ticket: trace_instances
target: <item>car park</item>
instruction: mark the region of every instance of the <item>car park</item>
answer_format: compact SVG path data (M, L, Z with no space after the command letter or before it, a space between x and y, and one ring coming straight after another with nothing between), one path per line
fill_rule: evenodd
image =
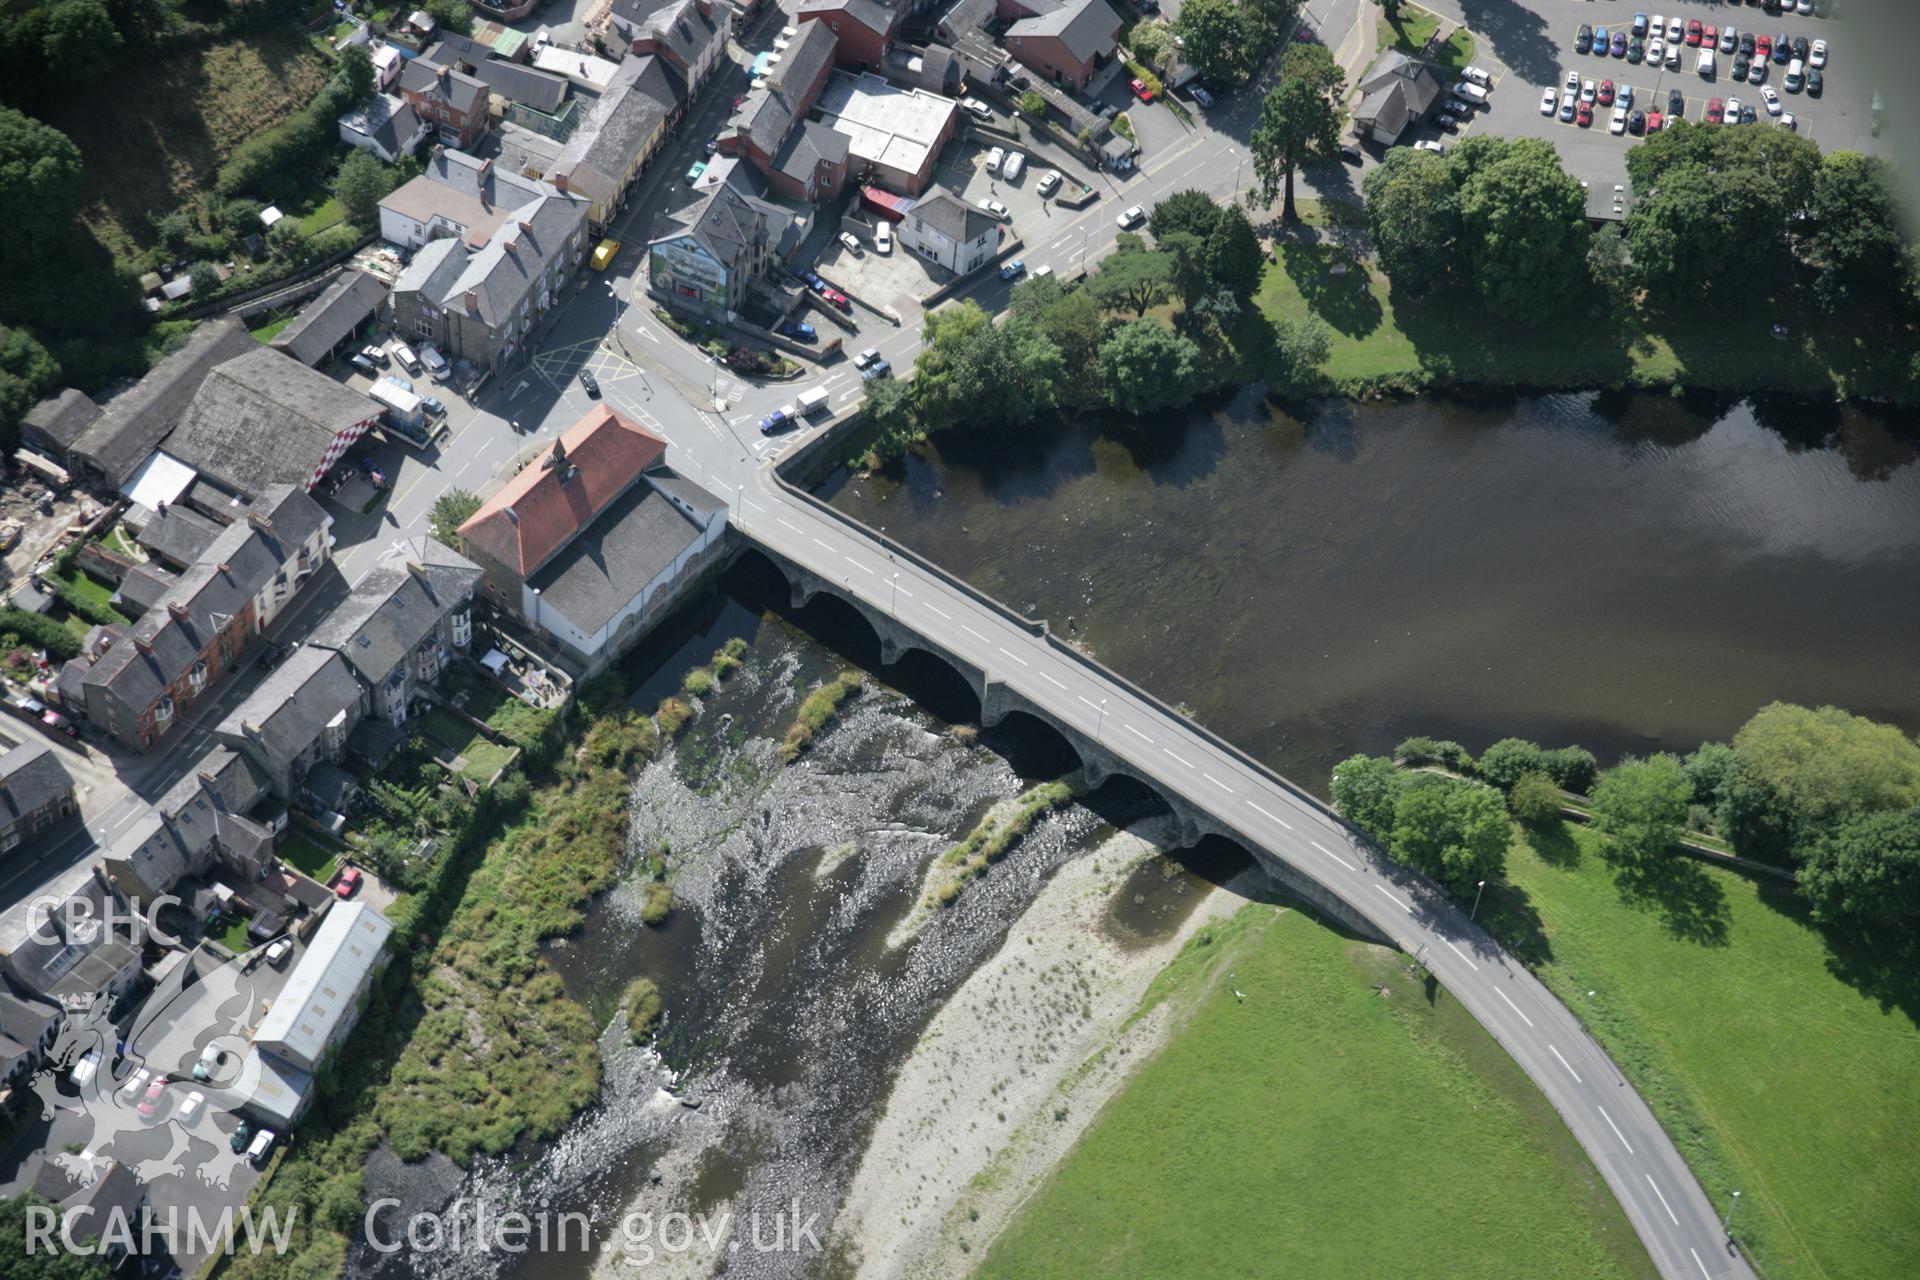
M1827 63L1828 46L1824 38L1812 42L1807 60L1809 67L1814 69L1823 68Z
M1565 122L1571 122L1575 119L1577 108L1577 102L1576 95L1571 91L1565 91L1562 95L1559 113L1559 118Z
M1145 213L1142 206L1136 205L1123 210L1118 219L1118 224L1123 228L1130 228L1137 225L1145 220Z
M345 899L352 897L359 887L362 879L362 874L357 868L349 867L340 872L335 883L335 891L338 898Z
M1596 101L1599 106L1608 106L1612 104L1616 95L1616 88L1612 80L1608 79L1600 81L1597 88Z
M792 320L781 321L776 330L777 334L797 342L811 343L817 339L817 332L813 324Z
M1596 99L1598 91L1595 80L1589 79L1583 82L1580 94L1582 104L1592 104Z
M1719 52L1731 54L1737 51L1738 43L1738 33L1734 27L1728 26L1721 30L1719 42Z
M1462 80L1486 88L1492 88L1492 77L1485 69L1475 66L1468 66L1462 70L1460 74Z
M1556 113L1558 99L1555 91L1550 88L1543 91L1540 108L1543 115L1551 116Z
M266 961L271 965L276 967L284 962L292 952L294 942L289 938L279 938L269 945L265 954Z
M1579 104L1576 119L1578 125L1582 127L1589 127L1593 119L1593 109L1591 105L1584 101Z
M998 275L1002 281L1010 281L1015 279L1025 272L1025 265L1022 259L1015 258L1003 264L999 269Z
M1579 27L1576 37L1576 51L1581 54L1590 53L1595 35L1590 25L1583 24Z
M1009 220L1011 216L1010 211L1006 205L996 200L989 198L982 198L978 203L980 208L984 210L997 219L1003 221Z
M884 219L877 221L874 227L873 239L875 252L884 255L890 254L893 242L891 224Z
M1050 196L1062 185L1063 177L1058 170L1047 170L1041 175L1036 184L1037 194L1044 198Z
M1654 110L1647 113L1645 121L1645 131L1649 134L1660 131L1664 124L1664 118L1661 112Z
M1647 63L1651 65L1657 65L1663 62L1667 50L1663 40L1659 38L1655 38L1649 43L1646 56Z
M1628 114L1626 123L1628 132L1635 135L1640 135L1645 132L1646 116L1636 109Z
M1134 78L1129 82L1129 87L1133 95L1142 103L1149 103L1153 101L1153 91L1141 78Z
M1437 156L1444 156L1446 149L1444 144L1430 140L1420 140L1413 144L1414 150L1431 152Z
M850 254L857 258L865 255L857 238L850 232L844 231L838 234L837 239L841 246Z
M1615 106L1611 112L1609 126L1611 132L1617 135L1624 133L1626 128L1627 112L1623 107Z
M1698 19L1689 19L1686 24L1684 35L1685 43L1690 47L1697 47L1702 43L1703 25Z
M1667 114L1675 118L1683 118L1685 109L1685 98L1683 92L1676 88L1669 91Z
M150 1118L156 1114L165 1096L168 1082L163 1078L157 1078L149 1084L136 1109L142 1117Z

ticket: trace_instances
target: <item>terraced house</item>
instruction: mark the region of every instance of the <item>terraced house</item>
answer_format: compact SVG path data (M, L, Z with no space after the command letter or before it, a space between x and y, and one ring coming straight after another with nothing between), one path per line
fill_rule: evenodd
M663 5L654 0L614 0L608 34L626 44L632 54L657 54L684 80L688 102L696 98L702 84L724 59L727 39L731 30L733 6L725 0L675 0Z
M154 607L122 635L107 635L104 651L74 659L63 668L58 684L64 701L82 711L92 724L125 746L149 750L198 705L226 669L237 661L330 557L328 531L333 521L303 489L283 484L267 488L245 518L224 529Z

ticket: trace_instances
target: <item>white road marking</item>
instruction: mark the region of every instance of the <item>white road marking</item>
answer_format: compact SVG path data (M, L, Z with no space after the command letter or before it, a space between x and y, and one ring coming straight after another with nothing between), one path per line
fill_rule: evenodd
M1232 789L1218 779L1203 771L1203 777L1226 792L1230 795L1235 794Z
M844 559L855 567L874 576L877 572L869 567L861 563L852 556L845 556Z
M1248 801L1248 806L1288 830L1292 829L1291 825L1253 801Z
M1374 887L1398 905L1409 914L1414 913L1411 905L1397 897L1381 885L1375 884Z
M1503 990L1495 988L1496 992L1509 1006L1516 1015L1531 1029L1534 1025Z
M1067 686L1043 670L1039 674L1058 688L1065 689Z
M824 549L831 550L831 545L816 537L810 539L818 546Z
M1128 731L1151 745L1154 741L1143 733L1129 724L1122 725Z
M965 624L961 624L962 630L982 641L988 641L989 638Z
M1081 695L1076 695L1079 701L1097 711L1101 710L1100 705Z
M1162 749L1166 754L1184 767L1191 769L1194 767L1191 763L1179 756L1170 749Z
M1578 1084L1583 1082L1580 1077L1556 1047L1550 1043L1549 1049Z
M1649 1173L1644 1176L1669 1217L1673 1225L1678 1226L1678 1220L1671 1209L1663 1194Z
M1443 938L1443 943L1460 958L1467 963L1473 971L1478 972L1478 966L1467 956L1451 943L1451 941Z
M1602 1106L1597 1105L1596 1109L1622 1143L1629 1155L1634 1154L1631 1145Z
M894 589L896 593L909 599L915 598L912 593L903 588L898 587L896 582Z
M778 523L789 530L795 533L801 533L803 532L799 527L792 524L783 517L776 517Z
M929 603L925 607L943 619L951 621L951 616L933 604Z
M1358 870L1355 866L1315 841L1308 841L1313 847L1350 870ZM1411 913L1411 907L1407 908Z
M1696 1251L1690 1246L1689 1251L1692 1256L1704 1279L1705 1280L1711 1280L1710 1274Z
M1028 661L1002 646L997 646L1000 652L1006 656L1017 662L1024 667L1031 666Z

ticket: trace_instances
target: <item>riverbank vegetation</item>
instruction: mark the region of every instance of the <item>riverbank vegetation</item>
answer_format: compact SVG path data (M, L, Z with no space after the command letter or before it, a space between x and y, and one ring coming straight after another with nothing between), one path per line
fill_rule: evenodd
M338 1272L363 1210L362 1172L369 1152L384 1139L401 1159L416 1160L438 1151L464 1164L478 1154L501 1155L523 1139L550 1139L599 1093L600 1064L593 1019L567 993L541 953L542 942L575 929L591 896L612 885L626 849L628 778L692 713L683 702L669 697L654 718L629 708L630 680L618 669L583 686L574 708L587 722L578 749L522 756L530 776L514 774L455 810L451 851L429 883L391 908L396 954L348 1046L322 1080L322 1099L259 1198L283 1211L299 1207L294 1248L284 1255L239 1255L228 1266L227 1275L278 1280Z
M1443 991L1430 996L1421 978L1394 952L1345 937L1292 910L1257 903L1196 938L1155 983L1146 1006L1168 1002L1185 1023L1110 1103L986 1254L980 1278L1195 1274L1248 1275L1415 1275L1435 1279L1527 1275L1648 1280L1656 1274L1608 1189L1550 1106L1494 1040Z
M634 1044L642 1043L650 1037L664 1005L657 986L651 979L641 977L628 984L622 996L622 1006L626 1015L629 1035Z
M930 905L948 906L957 898L969 879L984 874L993 863L1005 856L1045 813L1065 805L1080 793L1065 779L1036 785L1004 805L997 805L985 815L966 837L946 851L941 860L952 872L933 892Z
M865 686L864 673L854 669L849 669L816 687L801 702L794 721L785 734L779 750L781 761L791 763L810 745L814 737L834 718L845 699Z

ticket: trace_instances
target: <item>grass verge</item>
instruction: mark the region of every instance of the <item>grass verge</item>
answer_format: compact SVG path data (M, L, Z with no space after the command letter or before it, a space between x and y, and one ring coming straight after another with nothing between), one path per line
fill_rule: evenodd
M1850 957L1834 952L1789 889L1676 857L1664 882L1641 890L1624 886L1601 856L1601 836L1575 824L1562 824L1509 851L1509 880L1492 917L1517 950L1546 948L1536 971L1582 1017L1653 1108L1718 1206L1741 1189L1738 1232L1769 1280L1898 1276L1920 1255L1920 1168L1910 1156L1910 1135L1920 1130L1920 985L1910 971L1887 977L1871 992L1842 979Z
M1346 938L1291 910L1254 903L1220 928L1205 930L1156 981L1146 1005L1173 1000L1186 1025L1116 1095L989 1251L978 1277L1179 1276L1419 1276L1425 1279L1535 1276L1651 1279L1656 1273L1606 1186L1545 1099L1483 1029L1441 989L1432 998L1397 953Z

